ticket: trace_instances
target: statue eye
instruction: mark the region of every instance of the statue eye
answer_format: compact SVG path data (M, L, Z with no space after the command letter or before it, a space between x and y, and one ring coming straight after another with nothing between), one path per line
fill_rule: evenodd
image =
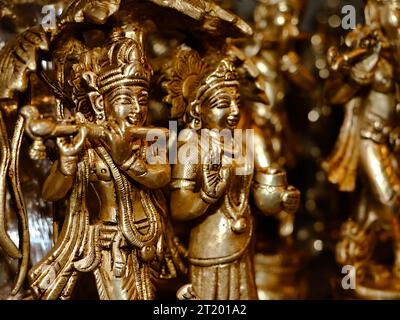
M147 105L148 99L147 95L145 96L143 96L139 97L138 102L140 105Z
M148 101L148 92L144 91L142 92L141 92L138 98L138 103L141 105L147 105Z
M230 101L227 99L220 99L218 102L217 106L216 107L220 109L228 108L230 105Z
M210 104L210 109L215 108L222 109L227 108L231 105L230 104L231 99L229 95L223 94L219 94L221 95L217 95L211 99Z
M114 95L110 101L113 104L125 105L129 105L132 104L132 99L129 95L121 93L119 94Z

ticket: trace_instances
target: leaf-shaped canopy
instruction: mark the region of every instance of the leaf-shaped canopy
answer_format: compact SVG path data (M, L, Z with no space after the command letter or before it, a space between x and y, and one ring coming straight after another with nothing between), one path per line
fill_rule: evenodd
M225 10L215 3L216 2L205 0L147 0L160 6L174 9L198 21L202 22L202 27L207 31L216 34L221 27L229 25L232 30L241 35L252 35L252 28L243 20L239 17Z
M40 50L48 50L49 44L45 32L41 26L35 26L16 37L13 41L9 42L0 52L0 99L8 99L13 98L15 91L21 92L26 90L28 82L28 73L36 71L37 57ZM237 16L223 9L212 1L202 0L125 0L126 4L134 8L135 4L152 3L158 6L175 10L183 14L188 17L200 22L202 29L212 34L222 34L226 33L240 35L248 35L253 32L249 25ZM77 23L86 21L97 24L103 24L114 14L120 9L121 0L72 0L66 7L61 18L61 26L68 23Z
M27 89L28 81L28 75L29 71L35 71L37 67L38 50L48 50L48 42L43 28L39 26L31 28L19 35L12 41L7 44L0 52L0 99L13 99L15 91L22 92Z
M66 7L61 17L62 24L66 23L77 22L79 23L87 20L90 22L97 24L104 24L110 16L117 12L120 6L121 0L72 0Z
M61 23L82 22L86 21L97 24L104 24L108 18L117 12L122 4L127 3L134 8L137 3L139 5L147 2L152 3L158 6L172 9L180 13L201 23L202 29L212 34L223 34L227 29L229 34L234 34L238 36L247 36L252 34L252 29L246 22L237 16L223 9L218 5L212 1L204 0L115 0L72 0L66 7L61 18Z

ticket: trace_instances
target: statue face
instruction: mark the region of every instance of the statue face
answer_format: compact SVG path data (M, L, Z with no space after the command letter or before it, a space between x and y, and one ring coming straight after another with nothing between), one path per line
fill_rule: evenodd
M126 87L116 88L106 95L104 101L106 114L109 121L114 121L122 128L132 126L144 126L147 117L148 89L142 86L133 86L131 87Z
M238 87L233 86L222 87L216 90L207 100L203 102L203 106L201 118L204 127L210 129L215 129L219 130L228 129L235 129L239 121L239 96Z

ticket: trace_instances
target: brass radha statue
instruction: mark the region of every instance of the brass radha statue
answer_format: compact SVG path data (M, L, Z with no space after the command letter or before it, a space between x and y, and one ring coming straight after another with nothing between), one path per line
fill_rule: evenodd
M178 162L172 169L171 214L175 220L195 222L190 234L188 254L190 266L190 284L182 287L178 294L179 299L258 299L254 278L253 255L254 234L253 221L249 204L252 194L258 208L265 214L276 214L283 210L296 212L299 202L299 192L287 184L284 171L274 168L256 168L251 155L251 144L248 139L229 139L229 134L222 137L221 132L233 133L240 120L239 101L239 78L233 60L227 57L218 58L214 56L209 63L193 49L182 47L176 54L175 58L169 66L167 80L165 84L168 94L166 100L172 106L172 118L181 119L186 127L179 133L178 146Z

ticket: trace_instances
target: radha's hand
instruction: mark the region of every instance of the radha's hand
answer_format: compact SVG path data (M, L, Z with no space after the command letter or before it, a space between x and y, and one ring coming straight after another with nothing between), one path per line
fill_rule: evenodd
M283 192L282 197L282 203L284 211L288 213L295 213L298 209L300 205L300 195L301 195L299 190L292 186L290 186Z
M203 168L203 180L201 194L203 200L210 204L215 202L219 199L225 194L231 174L231 165L222 165L222 160L217 164L212 164L212 157L206 156L204 161Z

